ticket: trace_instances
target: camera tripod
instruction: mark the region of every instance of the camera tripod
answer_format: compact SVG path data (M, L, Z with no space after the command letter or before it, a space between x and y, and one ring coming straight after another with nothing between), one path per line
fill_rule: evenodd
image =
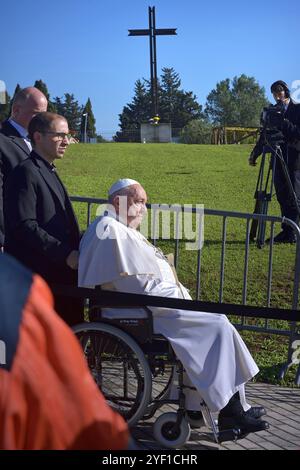
M276 165L280 165L284 179L287 185L288 191L292 201L296 208L300 217L300 210L297 198L291 181L286 162L285 163L279 143L274 143L274 145L264 145L262 155L258 178L254 197L256 201L254 211L255 214L262 214L267 215L269 203L272 199L274 187L274 177L276 169ZM250 241L256 241L257 248L261 248L265 245L266 222L267 221L254 219L252 221L250 232ZM267 171L265 176L265 171L266 155L271 153L272 154Z

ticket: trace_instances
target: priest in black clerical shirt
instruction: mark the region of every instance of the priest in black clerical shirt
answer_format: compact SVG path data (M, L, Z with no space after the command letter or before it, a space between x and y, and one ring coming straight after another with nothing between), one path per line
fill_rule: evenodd
M65 118L54 113L43 112L36 115L31 121L28 129L33 148L29 158L16 167L9 178L5 198L5 220L6 234L5 251L11 254L28 267L42 276L51 284L57 284L69 286L77 286L78 249L80 236L78 224L67 192L56 171L53 160L62 158L69 144L69 133L68 124ZM83 321L83 309L81 301L69 297L55 296L55 306L57 311L66 322L71 325Z

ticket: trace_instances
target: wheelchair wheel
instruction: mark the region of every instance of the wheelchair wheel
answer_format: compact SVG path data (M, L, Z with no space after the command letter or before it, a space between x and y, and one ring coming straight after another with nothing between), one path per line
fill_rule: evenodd
M115 410L121 414L130 426L134 425L143 415L151 397L152 384L151 377L151 371L142 351L137 343L127 334L121 330L111 325L103 323L91 323L79 324L72 328L80 342L86 357L89 368L97 384L110 406Z
M177 421L177 413L173 412L169 412L163 414L158 418L154 424L153 429L153 434L156 440L161 444L168 448L177 448L182 446L189 440L191 431L190 427L188 422L183 418L178 428L178 429L174 426Z

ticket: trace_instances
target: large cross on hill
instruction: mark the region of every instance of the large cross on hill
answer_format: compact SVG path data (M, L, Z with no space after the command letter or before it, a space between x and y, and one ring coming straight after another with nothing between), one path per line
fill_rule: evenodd
M129 36L149 36L150 42L150 66L151 88L152 110L152 118L154 123L158 123L159 119L158 100L158 93L157 70L156 43L156 36L161 35L176 35L176 29L156 29L155 18L155 7L148 7L149 15L149 29L129 29Z

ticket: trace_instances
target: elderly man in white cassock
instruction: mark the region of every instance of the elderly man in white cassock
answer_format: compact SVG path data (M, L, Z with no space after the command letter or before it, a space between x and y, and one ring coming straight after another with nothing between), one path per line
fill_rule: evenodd
M225 315L195 311L176 310L167 308L151 307L155 331L168 339L176 355L182 363L186 373L187 385L191 385L196 389L185 392L189 417L196 419L201 416L200 403L204 400L211 412L219 412L218 422L220 431L238 426L243 433L268 429L268 423L260 419L267 412L261 407L251 407L246 402L244 384L257 374L258 368L240 336ZM136 181L129 179L120 179L109 190L109 209L89 226L81 241L79 261L79 287L92 287L100 284L103 289L124 292L185 299L191 299L189 293L178 280L166 257L137 230L146 211L147 195L142 186ZM102 315L112 318L127 316L135 317L146 314L139 309L129 310L105 309Z

